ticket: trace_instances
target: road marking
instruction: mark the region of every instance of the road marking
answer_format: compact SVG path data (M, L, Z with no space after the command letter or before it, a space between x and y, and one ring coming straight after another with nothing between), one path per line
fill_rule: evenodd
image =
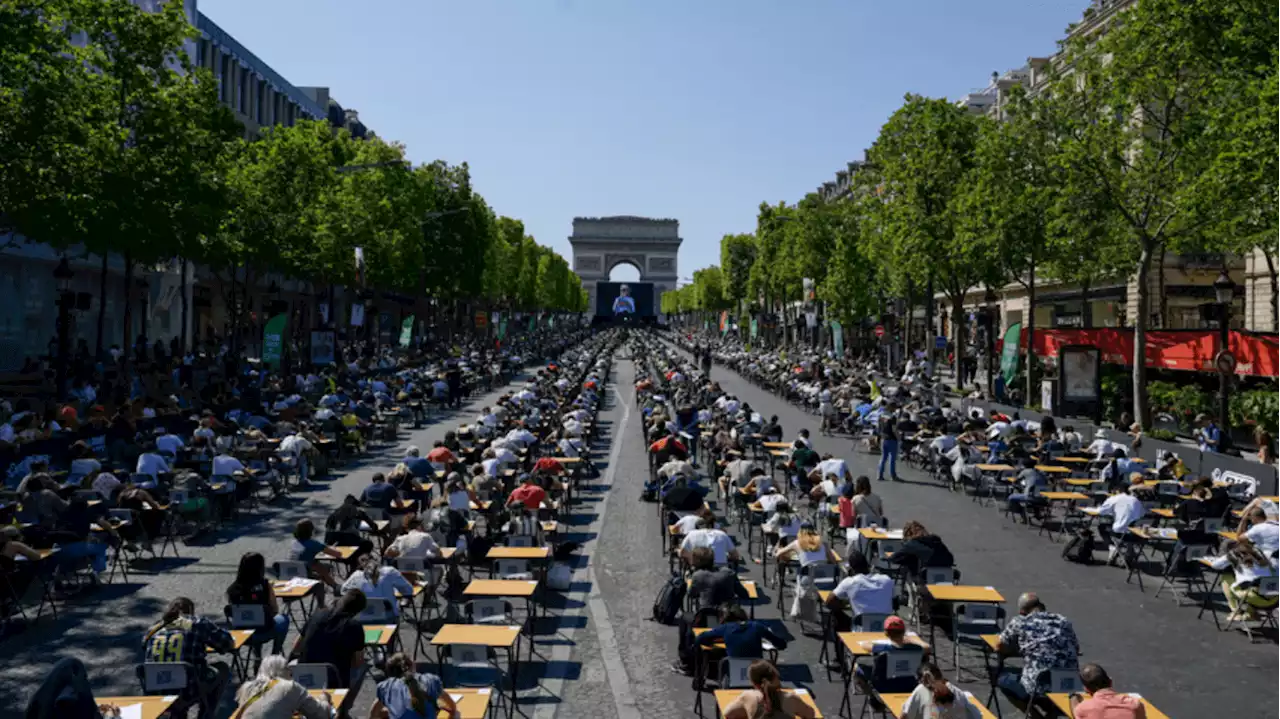
M594 570L596 557L589 557L587 579L591 588L584 601L584 607L562 615L566 617L581 616L584 610L589 611L599 644L606 676L614 702L616 715L621 719L640 719L641 715L631 692L629 679L621 656L613 626ZM593 522L584 531L596 535L588 544L593 547L601 538L600 528L606 515L609 496L616 476L618 461L630 416L630 406L615 385L610 388L623 409L623 416L612 437L608 468L603 478L606 488ZM565 681L561 676L543 680L542 687L550 695L560 698L561 702L538 704L532 713L532 719L554 719L563 700ZM572 658L576 627L571 626L561 631L567 641L554 645L550 658L552 662L567 664ZM565 596L576 596L572 592Z

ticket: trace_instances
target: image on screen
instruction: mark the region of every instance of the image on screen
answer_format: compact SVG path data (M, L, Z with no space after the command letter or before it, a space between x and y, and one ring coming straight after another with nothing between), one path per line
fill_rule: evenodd
M636 318L653 317L653 283L636 282L616 283L597 283L597 316L606 317L615 317L623 315L632 315Z

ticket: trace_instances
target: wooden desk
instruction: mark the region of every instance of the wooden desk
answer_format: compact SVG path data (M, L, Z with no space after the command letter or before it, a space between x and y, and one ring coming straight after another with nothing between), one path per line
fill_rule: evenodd
M411 510L417 505L417 500L413 499L406 500L397 498L390 505L392 509L401 510Z
M758 600L759 596L757 586L755 582L750 580L745 580L740 582L746 591L749 599L752 600ZM691 586L691 579L686 579L686 586L687 588Z
M981 472L1003 472L1014 471L1015 468L1009 465L1003 464L978 464L977 467Z
M980 636L988 649L992 652L996 651L999 644L999 634L985 634Z
M1052 501L1069 501L1088 500L1089 496L1085 494L1077 492L1062 492L1048 491L1046 492L1041 492L1040 496L1045 499Z
M328 560L343 561L350 560L359 549L357 546L329 546L328 549L337 551L340 556L335 556L322 552L316 556L316 560Z
M445 646L455 644L464 644L481 645L493 648L511 648L519 638L521 626L477 624L473 625L463 624L444 624L431 640L433 646Z
M896 718L901 716L903 708L911 694L879 694L880 698L892 716ZM996 715L994 714L984 706L981 700L971 693L965 692L970 704L977 707L983 719L995 719Z
M121 707L137 704L141 705L141 719L157 719L169 709L178 699L177 695L171 696L145 696L95 697L94 700L97 705L110 705Z
M1036 465L1034 469L1046 474L1068 474L1072 471L1069 468L1049 465Z
M1148 513L1161 518L1170 520L1174 518L1174 510L1171 508L1165 507L1149 508Z
M1053 459L1052 461L1070 464L1088 464L1091 460L1083 457L1069 456L1061 456Z
M871 540L899 540L903 538L900 530L886 530L883 528L859 528L858 532L864 539Z
M1070 719L1074 717L1070 707L1070 695L1063 693L1051 693L1047 695L1049 699L1057 709ZM1169 719L1168 715L1155 708L1148 700L1130 692L1130 696L1136 696L1141 699L1142 703L1145 707L1147 719Z
M286 582L273 582L273 592L278 599L287 600L301 599L316 591L317 587L321 587L322 583L317 580L312 580L313 583L305 587L300 587L296 586L286 589Z
M551 547L494 547L490 548L486 555L486 559L515 559L538 560L545 560L549 558L551 554Z
M884 632L842 632L837 635L846 650L854 656L871 656L873 645L878 642L885 643L889 642L888 638ZM910 632L906 635L919 639L919 635L914 632Z
M511 580L473 579L464 590L464 596L473 597L513 597L528 598L532 597L539 583L534 580Z
M1222 530L1216 533L1221 537L1228 540L1233 542L1238 541L1238 534L1233 531Z
M470 689L466 688L446 688L445 692L453 698L462 719L485 719L489 708L493 690L489 688ZM442 710L438 715L438 719L450 719L449 715Z
M572 465L580 463L583 460L579 457L551 457L552 460L564 465Z
M1064 480L1064 483L1071 486L1080 487L1090 487L1097 480L1086 478L1070 478Z
M715 695L717 711L720 716L723 716L732 702L738 698L745 690L733 689L731 690L716 690ZM803 701L814 709L816 719L822 719L823 716L808 691L804 689L783 689L784 692L795 694L800 697Z
M1006 600L997 590L989 586L951 585L941 585L932 584L926 585L926 589L932 598L938 601L957 602L990 603L1002 603Z
M785 442L763 442L761 445L769 449L787 449L793 446L791 443Z
M349 689L345 689L333 688L335 689L315 690L309 690L308 693L314 698L323 702L323 695L328 693L332 701L332 705L337 708L342 706L349 692Z

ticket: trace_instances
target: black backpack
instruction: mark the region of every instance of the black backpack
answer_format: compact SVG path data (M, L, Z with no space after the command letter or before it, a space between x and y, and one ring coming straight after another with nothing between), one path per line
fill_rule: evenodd
M1071 538L1063 549L1062 556L1066 561L1088 565L1094 562L1095 539L1092 530L1088 527L1077 530L1075 535Z
M680 575L676 575L669 578L660 590L653 604L653 620L668 625L675 625L684 601L687 589L685 579Z

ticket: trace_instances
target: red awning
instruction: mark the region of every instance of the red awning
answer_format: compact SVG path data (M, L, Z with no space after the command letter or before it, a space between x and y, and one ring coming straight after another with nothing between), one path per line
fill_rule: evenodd
M1219 348L1218 330L1197 330L1147 331L1146 366L1156 368L1216 372L1214 358ZM1062 345L1091 345L1100 348L1104 362L1131 365L1133 354L1133 330L1124 328L1074 329L1055 328L1036 331L1035 353L1043 357L1056 357ZM1280 372L1280 349L1276 336L1231 330L1228 345L1237 358L1237 375L1276 377ZM1021 346L1026 347L1025 329L1021 338Z

